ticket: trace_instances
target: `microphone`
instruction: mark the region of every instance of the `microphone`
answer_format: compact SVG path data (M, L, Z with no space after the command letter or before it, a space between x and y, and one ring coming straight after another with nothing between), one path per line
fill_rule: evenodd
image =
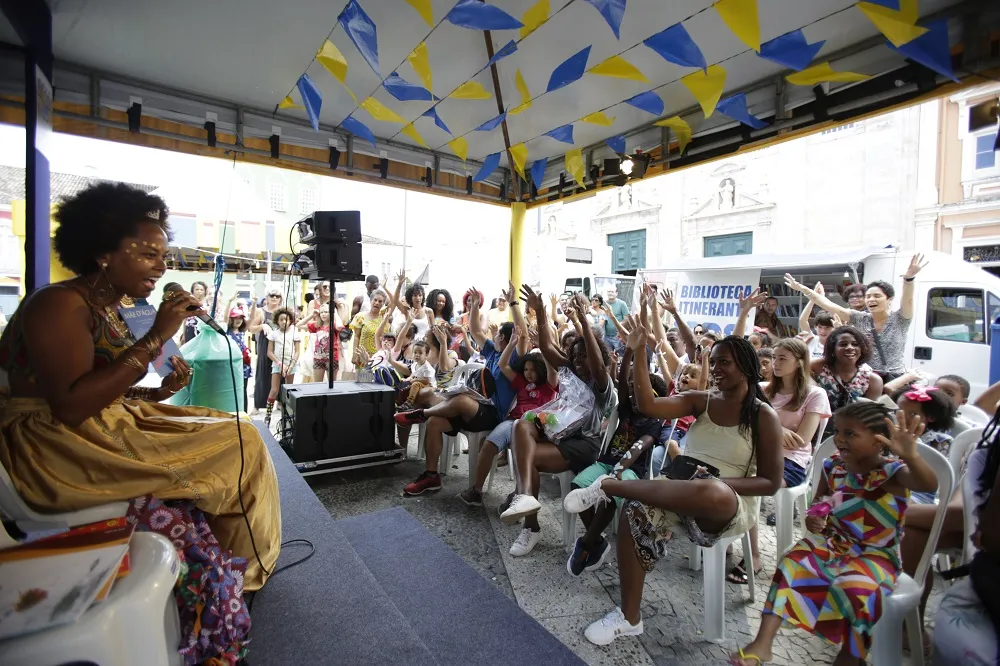
M195 305L191 305L187 307L187 311L192 311L192 316L197 318L220 334L225 335L225 333L219 324L205 312ZM169 295L174 292L180 292L184 291L183 287L178 283L172 282L164 286L163 298L169 301Z

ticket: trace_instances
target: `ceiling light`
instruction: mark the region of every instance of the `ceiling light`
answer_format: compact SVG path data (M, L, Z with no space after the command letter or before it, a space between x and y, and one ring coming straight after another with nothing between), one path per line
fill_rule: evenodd
M634 163L631 158L627 157L621 161L620 172L625 175L630 175L634 166Z

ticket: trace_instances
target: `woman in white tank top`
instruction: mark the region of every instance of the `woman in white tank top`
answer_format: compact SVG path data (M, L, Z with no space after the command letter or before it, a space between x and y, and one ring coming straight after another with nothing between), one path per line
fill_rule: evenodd
M665 398L655 398L650 384L646 354L647 329L630 317L625 326L630 330L629 345L634 351L635 392L641 413L667 420L689 416L698 417L687 433L685 455L706 466L691 469L683 481L662 476L653 480L618 481L614 476L602 476L589 487L570 492L563 503L567 511L578 513L612 497L625 498L620 522L617 555L622 593L622 606L587 628L585 634L591 642L604 646L619 636L642 634L640 607L644 578L665 551L666 533L684 528L692 541L708 548L721 538L743 533L756 523L760 497L773 495L781 485L783 467L781 423L759 387L759 368L755 350L743 339L731 335L712 346L710 366L717 392L690 391ZM719 479L706 472L707 465L718 469Z

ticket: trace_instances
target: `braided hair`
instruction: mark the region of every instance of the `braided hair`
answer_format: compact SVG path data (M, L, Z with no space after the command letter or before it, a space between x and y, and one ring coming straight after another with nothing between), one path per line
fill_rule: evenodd
M760 386L762 379L757 353L751 344L744 338L730 335L715 343L713 349L724 348L729 350L739 371L743 374L746 380L748 391L740 410L738 429L742 436L751 435L753 449L756 454L756 437L753 430L760 404L771 404Z
M986 459L983 470L978 480L979 489L976 493L977 497L982 498L982 503L978 507L980 511L984 510L992 491L995 480L1000 469L1000 408L998 408L983 431L982 437L976 449L987 449Z
M892 437L885 419L892 417L893 411L878 402L861 399L841 407L834 414L834 418L848 418L856 421L869 430L886 437Z

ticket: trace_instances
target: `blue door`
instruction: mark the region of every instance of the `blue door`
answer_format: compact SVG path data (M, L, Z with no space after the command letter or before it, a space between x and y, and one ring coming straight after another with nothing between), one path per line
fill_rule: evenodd
M638 230L608 235L608 245L613 248L612 257L612 270L616 273L628 270L646 268L646 230Z
M714 257L752 254L752 232L741 233L707 237L704 238L704 258Z

